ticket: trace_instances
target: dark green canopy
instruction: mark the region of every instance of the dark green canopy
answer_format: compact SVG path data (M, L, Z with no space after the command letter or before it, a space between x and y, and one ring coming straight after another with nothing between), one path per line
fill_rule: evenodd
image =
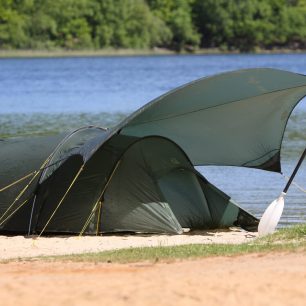
M16 233L81 233L94 234L123 231L182 233L184 228L217 228L235 225L254 230L257 226L258 220L240 208L225 194L210 183L194 169L194 165L227 165L249 167L279 172L281 143L288 119L294 107L306 94L306 76L273 69L248 69L200 79L168 93L149 103L112 129L89 127L82 128L66 136L52 136L2 140L0 155L1 168L0 179L0 190L14 182L19 182L0 192L0 231Z
M149 135L161 135L169 138L178 144L186 153L194 165L226 165L252 167L280 172L279 154L284 131L289 117L294 107L306 94L306 76L274 69L246 69L222 74L194 81L160 97L148 104L130 116L122 125L121 134L142 137Z

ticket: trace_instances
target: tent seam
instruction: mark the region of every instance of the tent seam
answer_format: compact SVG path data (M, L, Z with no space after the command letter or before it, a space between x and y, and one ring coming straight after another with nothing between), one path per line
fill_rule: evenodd
M201 108L196 110L183 113L158 119L150 120L133 124L128 124L122 128L120 129L124 130L126 128L132 127L149 123L156 122L179 117L189 114L195 113L207 110L214 108L217 108L226 105L234 103L253 98L261 97L262 96L275 93L284 91L292 89L303 88L301 87L306 87L306 83L305 85L303 85L282 89L273 91L261 94L248 97L236 100L234 100L224 103L217 105L204 108ZM132 121L135 117L131 119Z

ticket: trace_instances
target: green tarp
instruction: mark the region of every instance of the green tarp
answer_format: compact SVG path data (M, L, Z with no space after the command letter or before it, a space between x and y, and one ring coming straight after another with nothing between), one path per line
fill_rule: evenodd
M248 69L218 75L198 80L173 91L153 101L128 118L124 124L121 133L127 135L142 137L149 135L159 135L169 138L178 144L186 153L194 165L225 165L254 167L267 170L280 171L279 156L283 134L288 118L293 108L306 95L306 76L273 69Z

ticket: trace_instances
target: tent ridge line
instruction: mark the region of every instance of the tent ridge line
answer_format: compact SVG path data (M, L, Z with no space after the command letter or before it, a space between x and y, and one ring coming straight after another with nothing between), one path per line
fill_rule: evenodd
M137 123L133 124L131 124L127 123L122 129L124 130L126 128L132 127L149 123L161 121L174 118L180 117L187 114L190 114L215 108L220 107L225 105L243 101L247 99L260 97L266 95L284 91L292 89L303 88L301 87L306 87L306 84L302 85L272 91L261 94L248 97L236 100L234 100L224 103L217 105L204 108L199 108L199 109L183 113L171 116L172 115L163 118L155 119ZM133 120L134 118L130 119Z
M293 74L302 76L305 78L306 76L300 73L292 72L287 71L280 69L265 67L261 67L257 68L246 68L238 70L227 71L221 72L215 75L210 75L202 77L198 79L192 80L175 88L174 88L154 99L149 102L138 109L123 120L120 125L121 127L120 129L128 124L128 122L129 122L149 108L151 108L153 105L160 104L164 98L168 97L168 96L181 91L190 86L192 86L202 81L204 81L208 79L213 80L217 78L221 77L225 75L229 75L248 71L253 70L253 71L264 70L274 71L281 72L285 72Z

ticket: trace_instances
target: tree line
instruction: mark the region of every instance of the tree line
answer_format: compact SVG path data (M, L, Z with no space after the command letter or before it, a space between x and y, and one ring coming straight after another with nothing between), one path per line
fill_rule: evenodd
M306 49L306 0L0 0L0 49L28 49L51 50L56 48L71 49L129 48L141 49L146 48L165 48L179 51L184 50L192 51L198 48L217 48L225 51L239 50L243 52L253 51L258 48L265 49L279 48L300 49Z

